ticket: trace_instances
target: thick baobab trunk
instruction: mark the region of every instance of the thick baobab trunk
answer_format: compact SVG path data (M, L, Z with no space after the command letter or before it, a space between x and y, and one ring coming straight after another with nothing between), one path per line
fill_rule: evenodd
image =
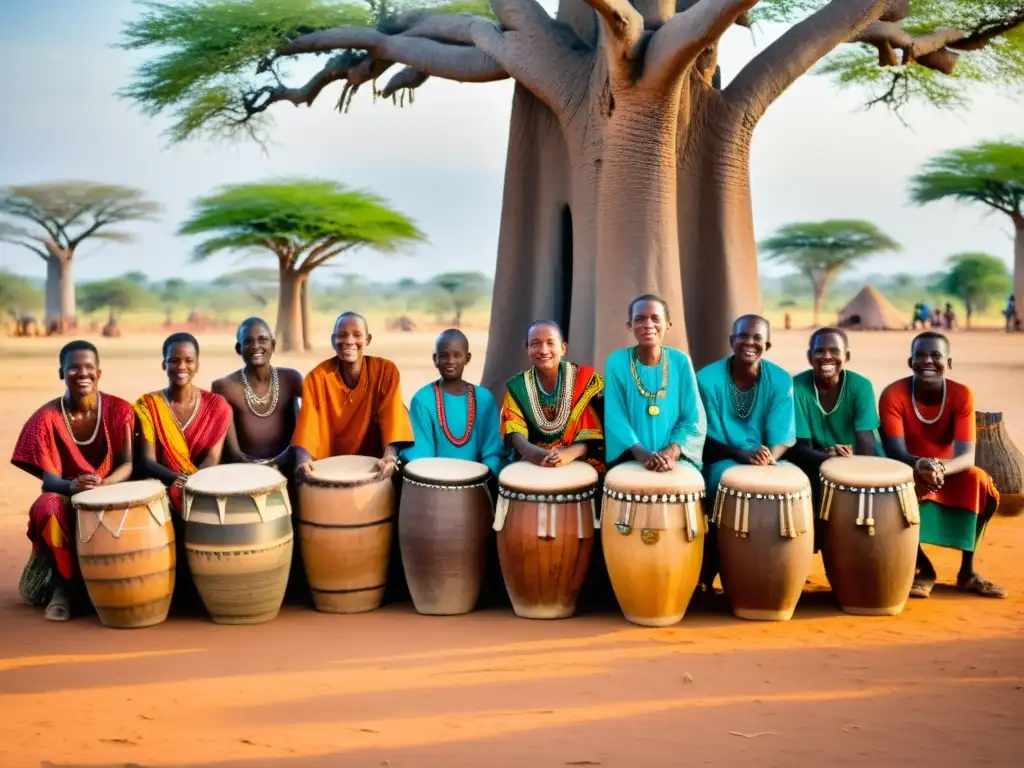
M279 292L278 313L275 334L277 338L278 348L283 351L300 351L304 349L304 343L301 304L302 276L290 270L281 270L279 280Z
M73 271L74 259L69 257L57 260L58 278L59 326L60 333L73 329L77 326L76 317L76 298Z
M300 278L301 312L301 321L302 349L307 351L312 350L310 324L309 275L302 275Z
M61 316L60 301L60 262L52 256L46 259L46 266L47 272L45 286L45 297L44 328L48 330L51 326L59 329Z
M1015 234L1015 252L1013 282L1013 290L1015 298L1017 317L1024 323L1024 214L1019 213L1014 216Z

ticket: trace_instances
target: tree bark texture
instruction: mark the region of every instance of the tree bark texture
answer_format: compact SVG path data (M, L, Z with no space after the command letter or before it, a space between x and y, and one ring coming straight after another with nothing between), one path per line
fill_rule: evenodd
M301 294L301 321L302 349L308 351L312 349L310 327L310 310L309 287L309 277L307 273L300 276L301 284L300 290Z
M305 342L304 338L301 306L302 302L301 294L304 276L287 269L281 269L279 280L279 292L278 313L275 334L277 338L279 349L286 352L295 351L303 351Z

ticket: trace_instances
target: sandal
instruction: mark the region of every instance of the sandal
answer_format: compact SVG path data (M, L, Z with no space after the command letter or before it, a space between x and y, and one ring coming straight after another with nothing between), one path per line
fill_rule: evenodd
M958 583L958 588L963 591L970 592L983 597L998 598L1004 598L1008 597L1008 592L1003 588L996 585L992 582L977 575L973 575L963 582Z
M45 611L44 615L47 620L54 621L68 621L71 617L68 602L62 598L54 598L48 605Z
M919 598L928 598L936 583L935 579L916 578L913 582L909 595L910 597Z

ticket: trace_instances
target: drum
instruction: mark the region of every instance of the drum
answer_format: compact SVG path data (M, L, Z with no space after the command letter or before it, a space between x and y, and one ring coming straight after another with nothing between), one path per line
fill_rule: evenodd
M820 516L827 524L827 536L823 553L827 575L836 597L845 612L857 615L898 615L904 607L914 580L920 533L920 516L911 466L887 458L858 456L829 459L822 464L820 471L823 492Z
M698 582L703 556L703 546L706 523L703 507L705 487L701 474L690 465L676 464L671 471L659 473L648 470L639 462L628 462L612 468L605 477L603 521L601 537L605 561L616 598L626 620L642 626L660 627L675 624L682 619Z
M299 543L315 607L319 611L331 613L358 613L378 609L383 601L392 537L395 506L395 490L391 479L380 480L377 476L377 459L364 456L337 456L314 462L314 472L299 486Z
M228 464L202 469L188 478L185 488L183 510L185 551L193 581L211 620L221 624L254 624L269 621L279 613L288 581L293 551L293 531L286 477L271 467L253 464Z
M400 551L405 574L414 606L419 613L427 615L457 615L472 611L478 599L483 581L487 540L493 518L493 506L486 486L491 472L485 464L465 460L440 458L423 458L405 464L398 523Z
M563 467L547 468L520 461L507 466L499 475L499 495L494 524L497 535L499 560L505 586L516 614L522 618L545 619L565 618L573 615L580 590L587 573L594 544L594 529L599 526L594 504L598 481L597 471L588 464L577 461Z
M788 620L792 617L811 568L814 554L813 507L810 482L802 470L790 463L763 466L741 465L726 469L718 486L712 522L717 526L717 545L720 558L720 575L725 593L736 617L753 620Z
M140 628L162 623L168 615L175 581L176 554L174 533L166 490L158 480L146 480L103 486L77 494L71 499L76 516L78 564L91 602L104 626L118 628Z

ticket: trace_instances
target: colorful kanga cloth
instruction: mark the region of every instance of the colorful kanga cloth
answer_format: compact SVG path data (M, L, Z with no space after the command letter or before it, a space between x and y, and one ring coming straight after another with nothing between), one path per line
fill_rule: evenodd
M849 370L843 370L839 398L833 410L826 415L821 408L814 380L813 370L808 369L793 377L795 420L795 436L797 440L808 440L815 450L824 451L837 445L856 446L856 432L871 432L876 434L876 454L882 455L877 433L880 424L873 385L866 377Z
M403 462L432 457L462 459L485 464L495 476L500 472L504 451L500 430L500 417L497 405L491 393L485 388L468 384L466 394L454 395L443 392L435 382L420 389L412 398L410 412L415 441L413 445L402 452ZM473 403L472 429L467 436L470 420L470 406L471 398Z
M14 448L11 463L24 470L52 474L64 480L72 480L83 474L94 474L106 479L116 467L114 461L124 448L124 442L134 422L132 407L126 400L101 393L101 428L95 441L89 446L77 446L61 411L59 399L49 402L34 413L24 425ZM54 562L61 577L69 581L75 573L73 539L74 534L73 511L69 497L44 491L30 507L27 535L33 545L33 555L22 578L21 591L23 599L33 603L44 602L50 578L43 575L43 565L49 570L47 552Z
M741 418L734 403L734 387L729 368L731 357L708 365L697 373L697 381L707 420L707 437L740 450L749 451L764 446L792 446L795 442L793 377L781 367L767 360L761 360L761 372L747 418ZM731 460L722 460L704 466L708 509L712 508L719 481L726 470L737 463Z
M342 455L361 455L381 458L387 445L413 443L414 437L410 414L402 402L399 370L391 361L378 357L364 356L359 381L352 390L345 383L336 357L320 363L305 377L301 407L292 443L306 450L315 460Z
M603 393L603 380L594 369L562 361L560 366L558 382L555 393L544 393L532 367L508 380L501 412L501 436L504 440L509 434L520 434L532 444L541 448L568 447L579 442L595 443L586 460L602 472L604 462L596 456L605 438L595 401ZM560 396L563 390L572 394L567 404Z
M954 442L976 443L976 427L973 394L967 386L947 379L945 405L927 405L917 402L918 417L912 399L911 378L906 378L889 385L882 393L879 406L882 433L889 438L904 438L909 455L928 458L949 459L954 458ZM947 477L940 491L920 495L921 523L921 542L966 551L974 551L984 534L984 525L979 527L979 515L986 524L998 504L999 495L990 476L977 466ZM937 420L932 425L921 420Z
M175 473L194 474L206 458L208 453L224 439L233 418L232 406L220 395L196 388L201 401L194 416L187 422L184 429L178 424L162 391L145 394L137 400L134 406L139 434L155 446L157 461ZM172 485L168 492L172 508L180 515L182 508L182 490Z
M634 347L616 351L609 356L606 367L604 426L606 443L606 458L609 464L618 460L632 458L627 453L636 443L652 452L662 450L673 442L682 448L681 458L700 470L702 466L702 455L707 429L707 421L692 363L688 355L676 349L662 348L663 361L667 366L667 373L661 365L645 366L635 359ZM662 388L665 378L665 396L652 399L641 394L641 387L649 394L657 394ZM652 404L658 413L650 414Z

